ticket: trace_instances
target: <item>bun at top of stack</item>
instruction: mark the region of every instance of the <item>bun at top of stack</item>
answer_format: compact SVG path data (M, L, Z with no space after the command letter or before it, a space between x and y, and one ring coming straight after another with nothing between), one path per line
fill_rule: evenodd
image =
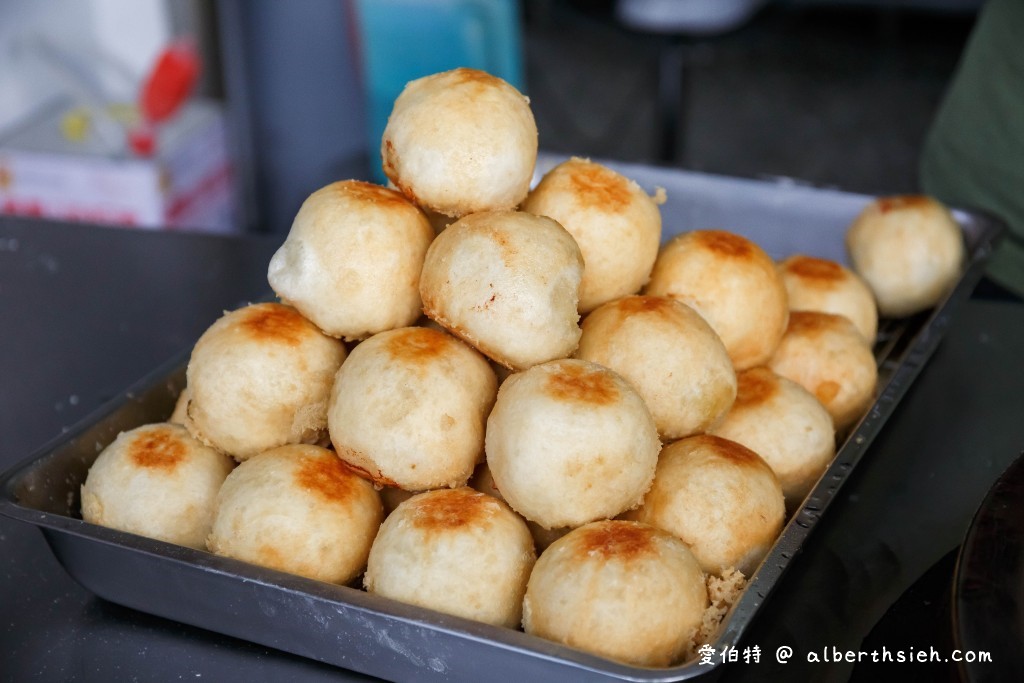
M382 138L381 155L385 174L404 194L425 209L455 217L486 210L510 210L519 205L527 195L532 178L538 150L538 133L528 99L502 79L475 69L459 68L410 81L396 100Z

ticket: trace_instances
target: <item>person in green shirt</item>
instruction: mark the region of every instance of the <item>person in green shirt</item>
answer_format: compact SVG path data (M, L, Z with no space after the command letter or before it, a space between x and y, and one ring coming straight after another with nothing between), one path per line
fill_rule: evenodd
M982 210L998 216L1008 224L1008 230L989 263L987 274L990 279L1019 296L1024 296L1024 0L989 0L982 8L926 139L920 163L920 182L922 191L950 205Z

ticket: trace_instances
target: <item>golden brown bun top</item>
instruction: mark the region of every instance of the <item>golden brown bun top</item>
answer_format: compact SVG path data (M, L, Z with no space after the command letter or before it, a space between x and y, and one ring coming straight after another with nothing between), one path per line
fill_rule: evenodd
M830 332L854 333L860 336L852 322L844 316L815 311L791 311L786 334L796 334L806 337L812 337Z
M933 199L924 195L898 195L880 198L873 203L874 208L879 212L884 214L895 211L908 210L918 210L928 208L938 208L940 205Z
M778 375L768 368L762 366L743 371L737 375L737 394L734 406L751 407L766 403L779 393L779 382Z
M576 542L572 547L573 551L581 560L598 556L605 558L617 558L625 560L635 557L641 557L657 552L654 539L661 532L646 524L618 520L593 523L575 531Z
M186 447L182 440L184 435L177 429L159 428L143 430L128 444L128 456L131 463L141 468L160 470L171 472L186 459Z
M386 342L385 349L390 356L396 360L403 361L407 364L429 366L431 360L444 354L446 350L455 349L462 343L447 334L436 329L421 327L412 327L395 331Z
M417 495L402 504L412 526L426 533L433 532L443 532L475 527L494 517L502 508L502 503L495 498L468 487L462 487L453 489L440 489Z
M630 181L624 177L608 168L585 159L575 157L563 163L560 168L568 173L569 184L580 205L597 207L610 212L618 212L628 207L633 197L630 188Z
M925 195L896 195L875 198L866 205L851 225L851 229L859 225L870 224L880 221L889 224L893 221L899 223L905 220L915 219L930 222L955 224L954 218L946 205L932 197ZM851 238L848 232L847 241Z
M351 470L332 452L315 446L303 445L282 446L293 451L302 458L293 474L295 485L328 503L345 503L362 494L361 488L364 484L356 474Z
M698 230L687 234L694 244L703 248L707 251L732 259L740 261L754 260L762 257L762 250L755 243L740 235L726 231L718 230Z
M339 215L342 212L350 211L352 207L370 207L386 212L389 217L406 214L425 219L425 212L399 190L360 180L351 179L333 182L314 191L303 204L308 210L299 212L296 216L296 223L314 224Z
M356 180L347 180L333 183L322 189L326 192L336 192L356 201L388 206L418 208L401 193L396 190L368 182Z
M691 449L706 447L713 449L714 454L720 459L740 467L771 471L766 462L755 452L737 442L710 434L704 434L688 438L678 443L687 442Z
M620 397L620 390L611 372L604 368L595 364L579 362L559 362L553 364L544 387L549 396L559 400L594 405L608 405L617 402Z
M676 300L666 297L647 295L630 295L604 305L609 309L618 313L623 317L641 314L649 314L675 320L674 310L682 304Z
M452 87L463 85L471 87L490 88L503 85L509 85L505 80L484 71L467 67L459 67L448 72L447 86Z
M252 340L294 346L300 345L305 338L311 336L321 336L320 330L292 307L275 303L264 303L249 306L239 310L234 326L237 331Z
M831 283L837 283L845 281L849 276L840 264L834 261L798 254L788 258L779 265L786 272L807 281L813 281L817 286L826 287Z
M645 324L657 325L659 323L666 323L676 330L680 324L692 325L691 317L699 315L683 301L669 297L644 294L642 295L629 295L603 304L585 317L581 325L583 330L593 333L596 329L613 330L618 329L630 319L643 320ZM715 333L708 324L708 332ZM701 322L706 323L702 317Z

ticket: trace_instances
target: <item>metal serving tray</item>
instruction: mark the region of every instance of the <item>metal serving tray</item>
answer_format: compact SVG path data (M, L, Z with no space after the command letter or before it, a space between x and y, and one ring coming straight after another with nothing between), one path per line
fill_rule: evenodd
M79 516L79 490L96 455L123 430L166 419L184 383L185 355L152 374L0 478L0 513L39 527L60 562L72 577L101 598L143 611L346 668L394 680L476 681L495 671L510 680L609 681L677 681L709 673L722 659L714 656L710 665L695 661L668 668L642 668L625 665L512 630L461 619L367 594L355 587L331 585L85 523ZM960 282L934 310L907 319L882 321L875 351L879 366L879 389L873 406L843 440L831 465L795 512L711 643L717 652L736 645L842 484L868 451L871 442L930 357L951 322L954 305L969 296L1003 227L998 220L976 212L957 210L969 257ZM651 191L662 186L669 198L662 208L665 238L690 229L723 228L747 235L777 259L798 252L846 262L842 236L870 196L805 186L789 180L748 180L639 165L605 162ZM562 159L542 155L538 175Z

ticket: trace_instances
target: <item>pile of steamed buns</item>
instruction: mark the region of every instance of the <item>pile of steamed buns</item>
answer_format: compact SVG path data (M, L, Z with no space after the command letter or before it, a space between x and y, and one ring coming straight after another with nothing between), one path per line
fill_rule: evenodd
M81 491L84 520L328 582L361 584L370 593L472 619L513 628L635 665L666 666L681 663L709 638L782 529L787 509L799 504L834 456L837 436L857 421L872 402L878 374L872 348L879 313L899 317L932 306L958 277L964 252L960 230L945 208L927 197L891 197L871 202L847 232L853 270L831 261L798 254L776 263L758 245L734 233L709 229L680 234L660 249L662 190L650 196L633 181L598 163L575 157L550 170L531 191L539 139L528 100L508 83L480 71L460 68L410 82L396 101L381 143L383 166L393 188L352 180L333 183L309 195L269 268L268 280L282 303L258 303L224 314L196 342L187 369L187 385L172 419L123 433L100 454Z

